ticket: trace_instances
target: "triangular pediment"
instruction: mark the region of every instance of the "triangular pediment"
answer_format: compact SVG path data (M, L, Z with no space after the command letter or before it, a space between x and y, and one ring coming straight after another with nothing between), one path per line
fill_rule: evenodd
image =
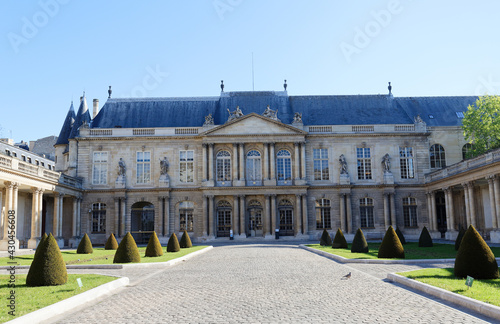
M303 135L307 134L306 132L294 127L266 117L264 117L255 113L251 113L226 123L226 124L218 126L207 131L202 134L206 136L237 135L280 135Z

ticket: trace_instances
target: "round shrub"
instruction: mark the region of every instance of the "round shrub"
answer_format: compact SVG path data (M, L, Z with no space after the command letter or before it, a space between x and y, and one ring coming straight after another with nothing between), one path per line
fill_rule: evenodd
M93 249L91 241L87 233L85 233L78 246L76 254L89 254L93 253Z
M418 246L421 247L433 247L433 242L431 237L430 234L425 226L424 226L421 232L421 234L419 238L419 241Z
M332 248L348 248L348 245L346 240L343 234L341 229L339 228L337 231L332 244Z
M369 249L368 244L363 233L361 229L358 228L354 237L351 248L351 252L354 253L368 253Z
M470 276L476 279L495 279L499 278L499 270L497 262L494 255L489 247L473 226L471 224L462 239L455 261L454 271L455 277L464 278Z
M331 246L332 244L332 240L329 233L328 233L326 229L324 229L322 235L320 239L320 245L323 246Z
M398 226L396 229L396 233L402 245L406 244L406 242L405 238L403 234L399 228Z
M113 233L111 233L111 234L108 238L105 244L105 250L117 250L118 246L117 240L116 239Z
M67 272L65 263L55 238L50 233L41 243L38 247L26 278L26 285L30 287L43 286L52 286L65 284L67 281Z
M460 244L466 231L465 228L462 227L461 226L457 237L455 243L455 250L458 251L460 246Z
M382 242L379 248L378 254L378 258L405 258L404 249L396 233L392 226L389 227L385 234Z
M188 233L186 230L183 233L183 234L180 241L180 248L188 248L192 247L192 243Z
M130 263L134 262L137 263L141 262L141 258L135 241L129 231L123 238L119 245L117 250L116 250L114 258L113 263Z
M180 246L177 237L175 233L172 233L172 234L169 239L167 246L167 252L176 252L180 251Z
M148 244L146 248L145 255L147 257L158 257L163 255L162 247L156 234L156 232L153 232L148 242Z

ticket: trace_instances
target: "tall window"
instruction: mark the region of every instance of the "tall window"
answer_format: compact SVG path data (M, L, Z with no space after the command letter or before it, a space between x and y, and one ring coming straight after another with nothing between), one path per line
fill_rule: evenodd
M291 180L291 155L289 151L285 150L281 150L277 152L277 176L278 180Z
M261 155L259 152L255 150L251 150L247 155L246 166L246 170L247 174L246 177L248 181L253 182L261 181L262 179L261 164Z
M371 198L364 198L360 199L360 215L361 227L364 228L373 228L374 226L374 218L373 211L374 213L373 199Z
M231 228L231 221L232 207L230 203L222 199L217 205L217 237L229 237Z
M462 148L462 157L464 160L469 158L472 157L471 155L473 147L474 146L470 143L466 143Z
M356 149L357 155L357 159L358 179L362 180L371 179L372 179L371 162L371 155L370 148L358 148Z
M313 149L314 171L314 180L329 180L328 156L328 150L326 149Z
M106 184L107 182L107 168L108 156L108 152L94 152L93 155L93 184Z
M151 153L149 152L137 152L137 157L136 161L137 165L137 182L138 184L145 183L149 183L150 181L151 165Z
M400 147L399 150L400 154L400 158L401 178L404 179L413 179L414 177L414 170L413 151L412 147Z
M330 200L328 199L318 199L320 200L316 200L316 224L317 229L331 229L331 213Z
M106 223L106 204L102 203L94 203L92 206L92 233L105 233Z
M227 151L219 151L217 154L216 159L217 181L230 181L231 179L231 156L229 152Z
M446 166L445 159L445 151L443 147L439 144L435 144L431 146L430 151L430 167L433 168L443 168Z
M194 180L194 151L190 150L190 151L181 150L183 151L180 151L180 168L179 166L180 174L180 182L184 182L186 183L193 182Z
M180 231L193 231L193 218L194 202L184 201L179 204L180 226Z
M404 226L407 227L417 227L417 210L416 199L411 197L405 197L407 198L403 198L403 206Z

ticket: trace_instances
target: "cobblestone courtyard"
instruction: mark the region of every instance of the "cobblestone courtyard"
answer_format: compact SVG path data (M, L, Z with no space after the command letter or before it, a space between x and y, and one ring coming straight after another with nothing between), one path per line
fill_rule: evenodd
M263 244L221 246L176 266L164 269L159 268L105 271L98 272L125 275L131 279L131 284L110 297L57 319L56 323L488 323L489 319L474 313L461 311L453 306L382 280L388 272L416 269L423 266L405 265L376 265L356 264L344 265L301 249L296 245ZM347 280L340 279L348 272L352 272L352 278Z

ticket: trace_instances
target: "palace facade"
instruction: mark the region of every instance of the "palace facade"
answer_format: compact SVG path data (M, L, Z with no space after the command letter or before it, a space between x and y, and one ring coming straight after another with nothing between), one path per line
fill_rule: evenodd
M156 231L161 241L166 242L171 233L187 230L194 241L224 240L230 237L236 240L254 240L279 239L318 239L324 229L333 232L340 227L349 239L359 227L369 239L381 239L389 225L400 228L407 238L416 239L425 225L434 238L454 239L459 228L473 224L487 240L500 243L500 150L472 159L465 158L471 146L464 140L461 122L464 112L478 97L394 97L390 91L385 95L322 96L289 96L286 91L221 92L217 97L108 99L100 110L95 99L92 117L83 96L77 114L70 108L56 145L55 170L77 184L70 193L56 187L40 198L48 204L44 231L57 233L61 245L74 246L84 233L88 233L94 243L103 243L112 232L119 238L130 231L139 242L146 242L152 231ZM20 239L36 241L42 229L27 233Z

